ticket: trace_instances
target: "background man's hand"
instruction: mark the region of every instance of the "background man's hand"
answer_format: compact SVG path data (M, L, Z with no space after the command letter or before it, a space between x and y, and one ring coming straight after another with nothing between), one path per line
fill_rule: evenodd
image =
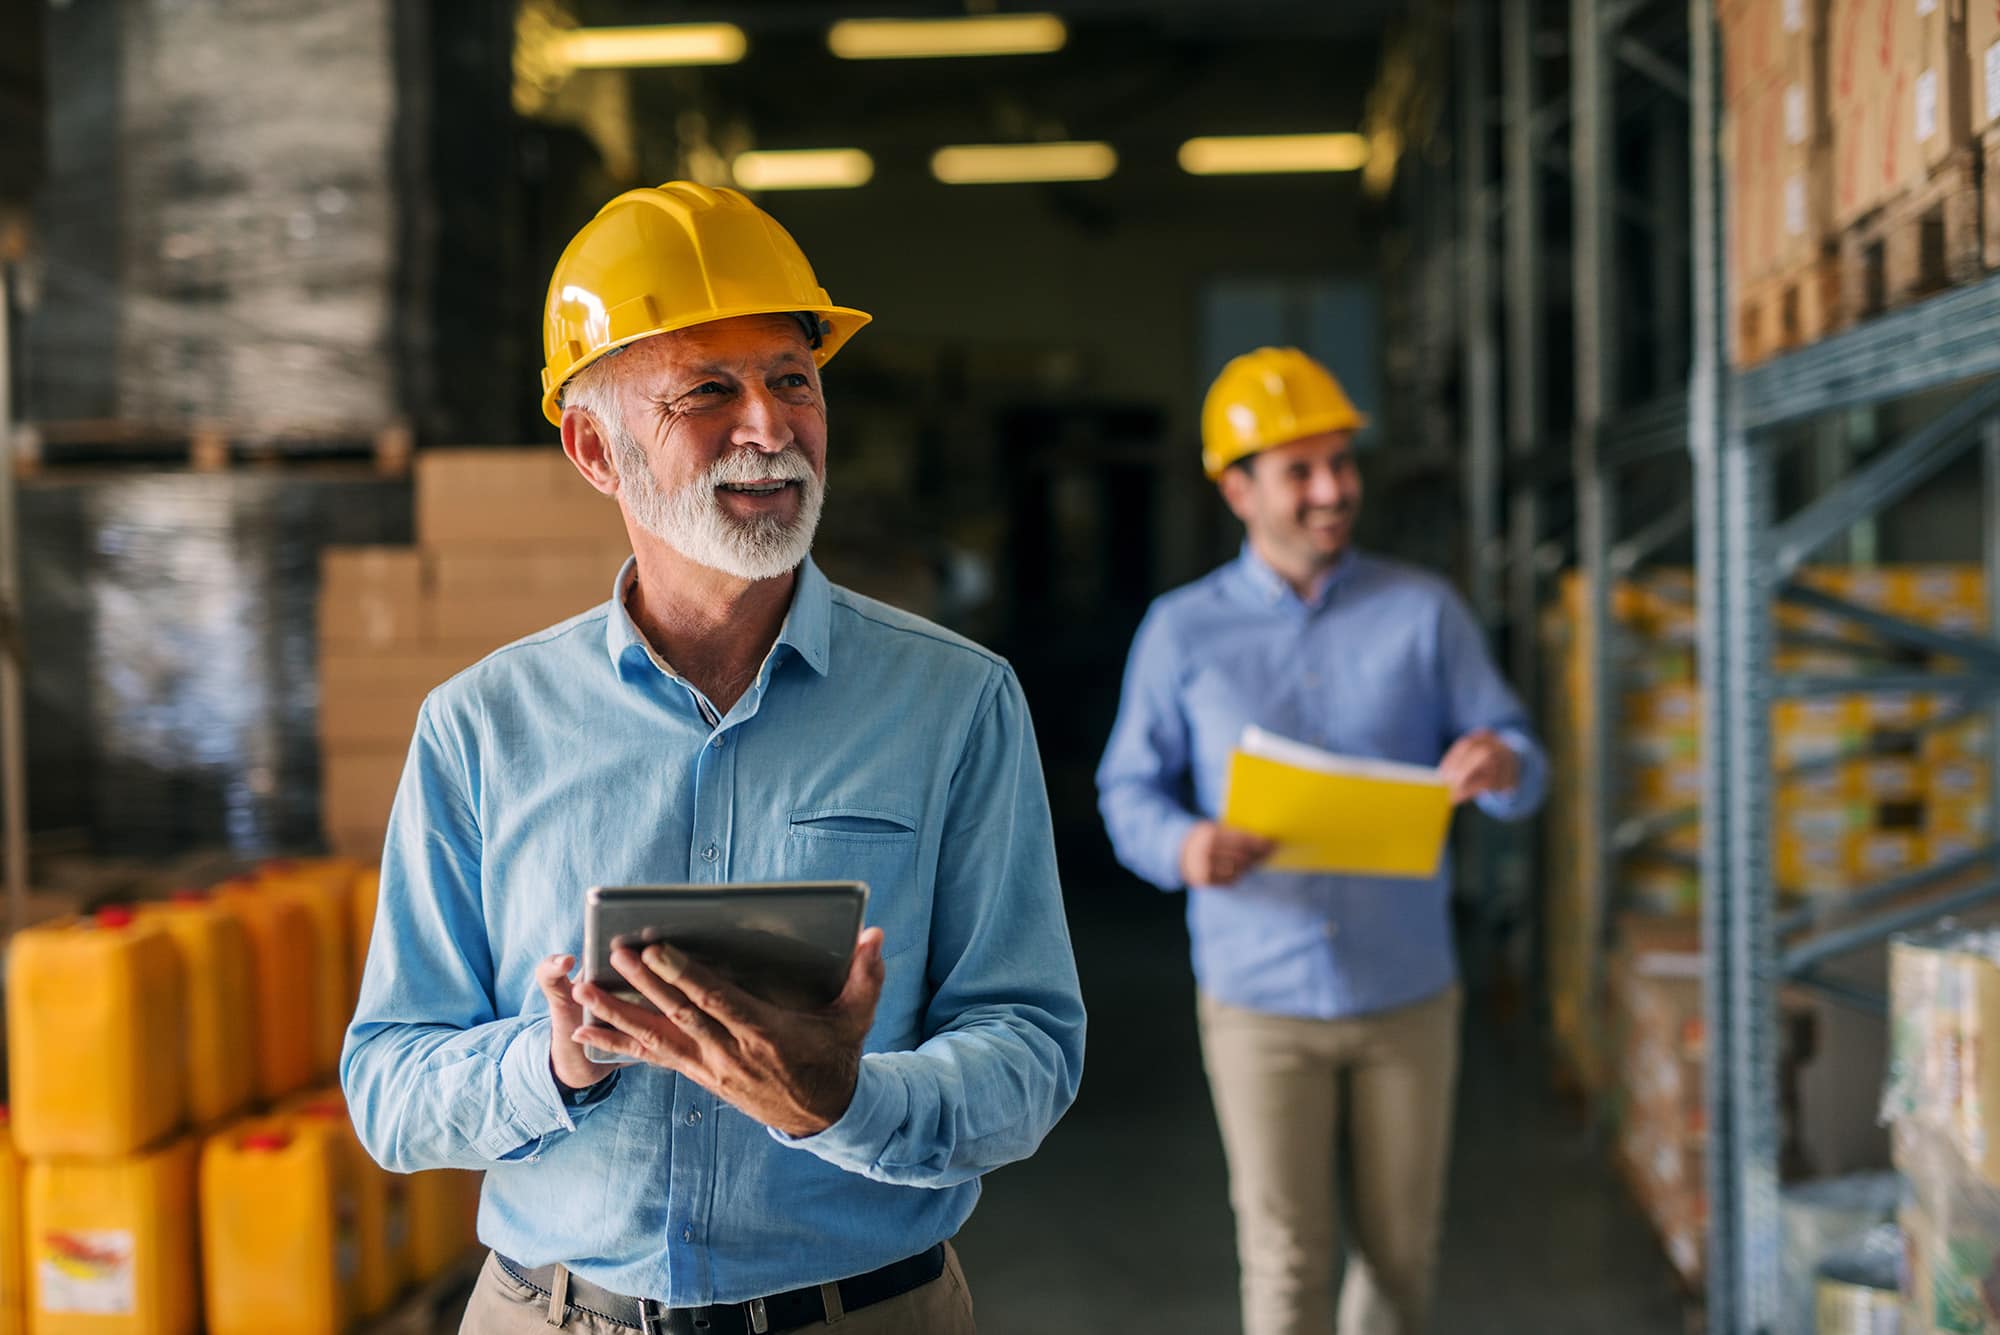
M1486 793L1504 793L1512 790L1519 780L1519 760L1515 753L1491 730L1481 729L1467 734L1454 743L1439 764L1439 772L1449 787L1452 803L1461 804Z
M1184 840L1180 853L1180 870L1183 881L1190 886L1221 887L1232 885L1244 874L1261 864L1276 849L1273 841L1210 821L1202 821L1195 825Z
M582 1089L593 1085L614 1071L615 1067L590 1061L572 1036L582 1023L582 1010L573 997L568 972L576 963L571 955L555 955L544 960L536 967L536 980L551 1009L551 1069L557 1080L571 1089Z
M791 1010L762 1001L668 946L651 945L642 954L615 949L611 963L660 1013L618 999L586 982L573 989L575 1002L590 1009L598 1024L576 1029L571 1039L681 1073L759 1122L797 1138L820 1133L841 1118L851 1102L858 1078L862 1042L871 1025L885 976L880 928L869 928L858 938L843 991L827 1008L811 1012Z

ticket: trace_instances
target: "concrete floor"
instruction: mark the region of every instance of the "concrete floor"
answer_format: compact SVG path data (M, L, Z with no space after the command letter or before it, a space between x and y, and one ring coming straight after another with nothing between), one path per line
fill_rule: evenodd
M1143 1330L1150 1335L1218 1335L1239 1330L1232 1229L1222 1157L1199 1060L1181 898L1153 894L1121 880L1094 891L1071 883L1072 926L1091 1021L1085 1081L1077 1104L1035 1157L988 1177L982 1203L958 1240L984 1335L1086 1335ZM1436 1331L1665 1335L1685 1329L1682 1303L1645 1223L1615 1181L1603 1150L1551 1091L1541 1046L1526 1020L1499 1021L1476 984L1468 990L1466 1038Z

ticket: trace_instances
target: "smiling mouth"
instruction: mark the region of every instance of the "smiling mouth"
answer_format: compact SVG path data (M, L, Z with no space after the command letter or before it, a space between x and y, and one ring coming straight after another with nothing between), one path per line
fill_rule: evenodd
M752 496L769 496L777 494L786 488L798 486L795 480L779 480L753 483L727 483L719 484L718 490Z

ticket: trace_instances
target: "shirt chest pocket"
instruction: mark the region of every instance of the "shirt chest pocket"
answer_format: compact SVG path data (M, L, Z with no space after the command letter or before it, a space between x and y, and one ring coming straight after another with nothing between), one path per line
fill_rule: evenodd
M855 880L867 883L870 889L869 921L878 921L885 901L906 903L913 898L918 840L915 819L882 809L843 806L803 809L790 813L785 872L789 878L808 880Z

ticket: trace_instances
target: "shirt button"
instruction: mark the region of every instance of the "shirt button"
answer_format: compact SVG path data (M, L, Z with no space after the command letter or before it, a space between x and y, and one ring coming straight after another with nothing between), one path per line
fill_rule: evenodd
M691 1126L700 1122L702 1114L698 1109L690 1109L687 1113L685 1119L686 1123Z
M703 849L702 856L705 861L713 862L717 859L718 853L715 844L710 844Z
M713 740L711 745L718 750L724 746L726 739L726 735L718 735Z
M693 1238L694 1233L691 1227L685 1227L682 1232L682 1238L684 1242L691 1242Z
M1330 940L1335 939L1339 933L1339 924L1330 922L1325 924L1323 928L1324 936Z
M1319 686L1319 678L1314 674L1306 674L1303 678L1303 685L1309 688L1313 688Z

